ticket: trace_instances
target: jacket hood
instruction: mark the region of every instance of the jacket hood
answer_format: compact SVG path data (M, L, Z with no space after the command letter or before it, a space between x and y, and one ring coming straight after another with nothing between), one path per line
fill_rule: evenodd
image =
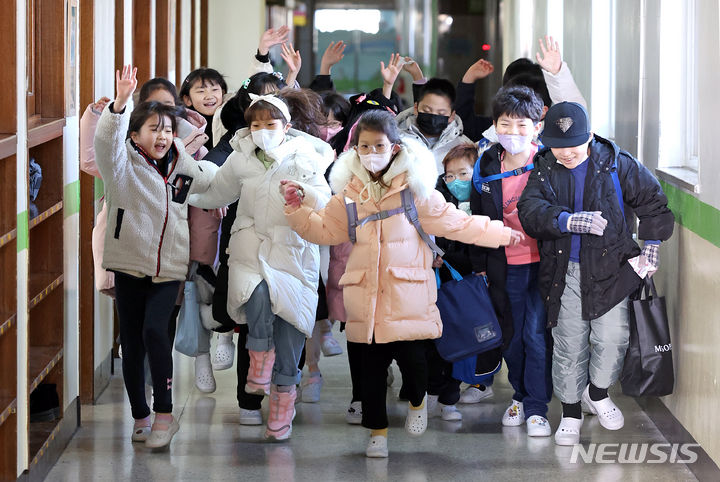
M414 112L414 106L400 113L396 118L399 129L406 135L410 136L422 142L426 142L426 137L422 134L417 126L417 117ZM454 119L442 132L439 136L437 141L437 145L442 145L447 140L453 140L463 135L463 125L459 115L456 114Z
M401 149L395 157L388 171L382 178L387 182L400 175L406 174L406 181L414 196L422 201L428 199L435 188L438 175L435 159L431 152L417 140L407 137L402 137ZM336 160L329 177L330 186L334 193L342 192L343 188L355 177L365 183L369 177L367 171L362 165L355 149L350 149L344 153Z
M186 113L187 121L193 126L198 129L205 131L207 124L207 120L203 115L198 112L191 109L186 109Z
M319 139L297 130L290 128L286 135L286 140L279 146L268 153L273 158L282 160L295 153L300 152L311 158L316 162L317 168L325 171L332 162L334 158L334 151L330 145ZM257 148L252 139L250 128L246 127L238 130L230 140L230 144L233 149L242 153L246 156L252 156Z

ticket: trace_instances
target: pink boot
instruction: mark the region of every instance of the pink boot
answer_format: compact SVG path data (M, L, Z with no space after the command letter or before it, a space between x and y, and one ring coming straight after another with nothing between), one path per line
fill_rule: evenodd
M273 366L275 359L275 350L273 348L266 352L249 350L250 361L247 380L245 388L246 393L250 394L265 395L270 395L270 384Z
M276 385L272 385L269 404L269 416L265 434L265 438L278 441L290 439L292 431L292 422L295 416L295 409L296 391L295 386L291 386L291 391L287 392L279 392Z

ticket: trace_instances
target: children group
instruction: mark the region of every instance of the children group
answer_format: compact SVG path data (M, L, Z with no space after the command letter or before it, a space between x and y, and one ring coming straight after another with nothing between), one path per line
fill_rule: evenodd
M433 341L442 336L434 268L445 278L445 261L465 276L485 276L503 337L501 352L514 393L501 424L527 427L528 437L552 436L546 413L553 391L563 406L555 438L557 445L578 444L585 412L595 414L603 427L615 431L624 425L623 415L607 394L618 378L629 339L627 298L658 266L658 245L672 235L673 217L659 183L645 167L609 140L592 133L583 97L551 36L541 40L536 60L518 59L507 66L489 116L474 113L474 84L492 73L494 66L484 59L472 64L456 87L444 78L425 79L417 63L396 53L379 65L383 86L347 98L334 91L330 68L343 58L344 42L332 43L322 57L321 70L307 90L295 81L302 58L287 41L287 27L263 33L255 59L248 59L252 74L237 92L229 94L221 73L207 67L191 72L178 90L167 79L155 78L142 85L136 98L136 70L129 65L116 74L117 94L88 106L81 122L81 167L104 181L104 201L93 236L97 289L115 298L119 319L123 377L134 421L131 439L154 449L167 446L180 427L172 413L173 339L188 282L197 287L195 306L203 323L195 365L197 387L206 393L216 390L210 351L211 329L221 333L214 368L230 368L234 357L233 333L237 331L237 392L241 424L262 425L261 401L269 396L264 438L283 441L291 437L296 401L318 402L323 382L318 365L321 352L328 356L343 352L330 330L337 320L346 334L352 392L346 420L370 429L366 456L388 457L387 387L394 359L402 376L401 398L409 401L405 429L411 437L424 434L429 416L460 422L457 403L476 403L492 394L492 377L461 392L450 363L440 357ZM392 85L403 69L413 76L414 105L404 111ZM286 79L272 68L268 53L277 44L290 70ZM625 205L636 215L642 248L633 240L631 219L625 217ZM152 384L152 420L144 383ZM446 253L440 258L428 245L435 243Z

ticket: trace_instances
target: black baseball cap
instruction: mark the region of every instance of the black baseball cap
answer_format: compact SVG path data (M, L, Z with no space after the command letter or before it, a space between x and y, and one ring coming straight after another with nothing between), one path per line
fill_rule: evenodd
M585 107L578 103L572 102L561 102L551 106L547 112L544 121L544 127L541 136L541 141L544 146L552 148L575 147L587 143L590 137L589 117Z

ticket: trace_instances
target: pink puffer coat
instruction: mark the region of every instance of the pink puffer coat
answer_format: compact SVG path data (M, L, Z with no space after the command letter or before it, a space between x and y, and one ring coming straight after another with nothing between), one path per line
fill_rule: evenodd
M437 291L432 266L433 254L406 217L401 214L365 224L356 231L357 241L352 248L345 273L339 282L343 289L346 314L346 332L348 341L360 343L386 343L395 341L439 338L442 333L442 323L435 303ZM359 220L378 211L394 209L401 205L401 191L408 188L412 191L422 228L429 234L494 248L509 244L511 230L498 221L492 221L486 216L469 216L445 201L442 195L434 189L437 177L435 161L429 150L415 141L403 139L403 145L383 179L391 187L376 201L368 198L366 186L369 177L354 150L346 152L337 160L329 178L335 194L323 210L315 212L309 207L314 203L306 195L305 204L299 208L286 207L286 216L291 227L307 240L322 245L336 245L349 240L345 198L356 203Z

